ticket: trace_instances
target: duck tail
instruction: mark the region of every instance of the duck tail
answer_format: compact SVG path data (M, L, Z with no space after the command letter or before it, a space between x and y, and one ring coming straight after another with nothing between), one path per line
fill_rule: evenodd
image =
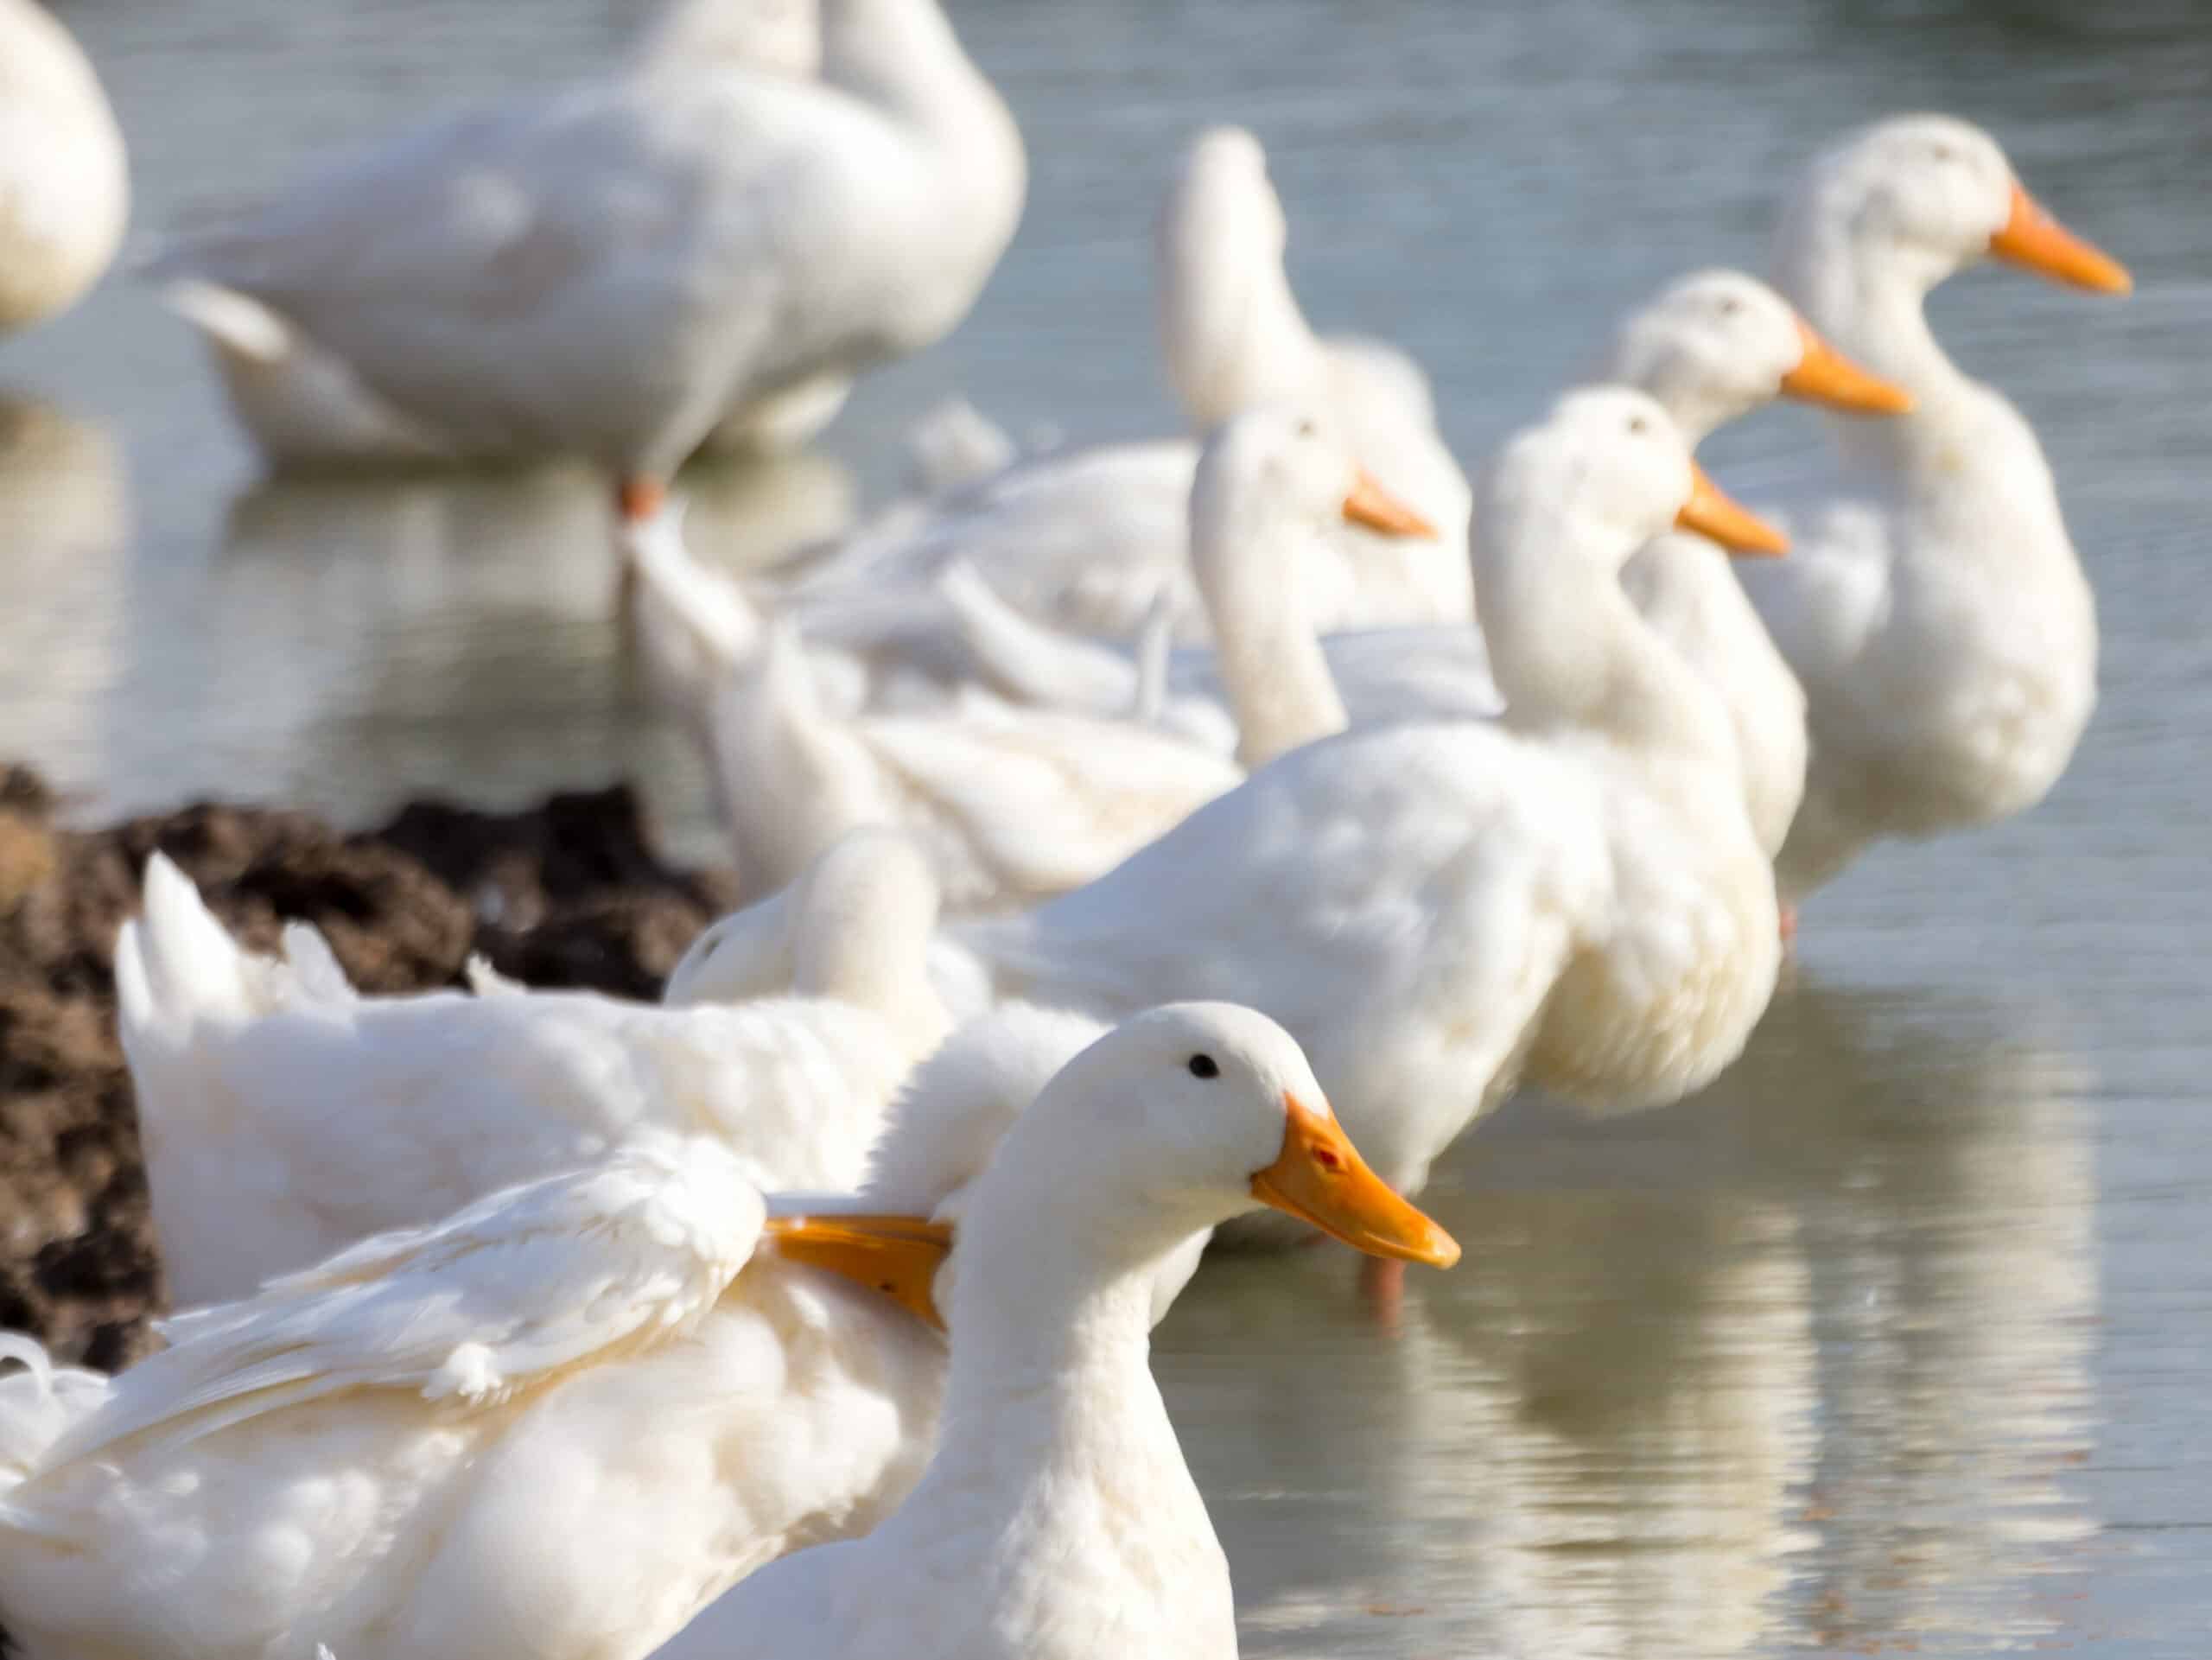
M283 361L294 351L293 328L273 310L251 296L199 277L184 277L162 282L156 292L162 303L200 329L224 354L264 366Z
M124 1046L135 1061L145 1040L158 1033L175 1042L202 1020L243 1021L266 1010L270 980L278 965L245 953L207 909L193 883L166 855L157 851L149 860L144 875L143 913L123 926L117 943L115 969L120 1028Z

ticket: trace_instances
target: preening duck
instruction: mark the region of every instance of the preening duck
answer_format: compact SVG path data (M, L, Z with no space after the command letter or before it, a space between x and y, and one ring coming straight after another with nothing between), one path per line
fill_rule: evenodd
M1993 257L2094 292L2126 293L2131 282L2120 265L2058 226L2023 187L1990 136L1955 118L1922 115L1884 121L1850 135L1818 157L1789 198L1777 238L1776 284L1831 342L1913 396L1913 410L1889 421L1836 423L1846 495L1800 518L1799 550L1788 567L1750 575L1745 588L1807 696L1812 748L1804 800L1777 865L1786 897L1804 894L1839 873L1870 842L1982 825L2034 805L2062 773L2094 705L2097 638L2094 597L2069 539L2049 467L2030 425L2002 394L1959 371L1937 344L1923 310L1928 291L1966 266Z
M617 479L628 514L651 512L672 470L717 426L749 425L781 442L826 421L855 372L933 342L964 315L1013 233L1025 192L1024 154L1010 114L964 54L935 0L822 0L819 15L772 7L765 48L701 50L751 38L696 4L623 73L557 95L524 98L418 128L226 229L182 242L153 271L183 289L195 321L217 328L225 363L283 361L296 350L343 372L305 413L239 402L250 425L296 449L312 426L368 401L379 420L343 443L377 450L396 418L404 446L447 454L581 455Z
M587 1162L648 1127L718 1136L756 1186L849 1188L858 1180L893 1093L948 1028L925 966L938 896L925 862L900 837L876 831L853 836L824 854L775 913L788 976L769 1002L659 1008L579 991L358 997L313 929L288 929L283 962L241 951L165 856L149 861L143 916L124 925L116 950L120 1032L134 1080L156 1228L173 1293L185 1305L248 1295L270 1275L302 1268L368 1234L429 1222L508 1184Z

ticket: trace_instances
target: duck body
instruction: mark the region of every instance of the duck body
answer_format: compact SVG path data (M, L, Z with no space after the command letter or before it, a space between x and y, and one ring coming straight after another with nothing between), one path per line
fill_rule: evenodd
M1877 839L1917 839L1994 822L2035 805L2061 777L2095 706L2098 633L2094 595L2066 540L2055 487L2031 428L1998 392L1967 383L1951 388L1952 408L1933 414L1924 388L1906 474L1878 482L1877 493L1828 506L1809 521L1804 540L1805 572L1784 587L1764 571L1746 580L1746 590L1807 693L1812 755L1805 800L1777 865L1788 892L1803 894L1830 881Z
M1020 917L955 925L951 936L985 964L995 992L1081 1008L1102 1018L1168 996L1238 995L1295 1034L1382 1178L1402 1191L1419 1191L1432 1161L1478 1112L1510 1089L1532 1023L1565 960L1599 932L1611 884L1601 792L1585 770L1484 724L1405 723L1314 742L1281 759L1095 881Z
M860 845L839 850L848 876L882 853L889 867L853 884L853 893L913 913L905 941L855 926L854 952L883 959L876 990L828 995L802 971L809 992L745 1007L655 1007L586 993L449 992L391 998L357 998L312 931L293 930L285 963L241 951L178 871L158 855L148 871L146 916L127 926L117 951L121 1031L137 1090L156 1223L175 1295L189 1304L249 1295L268 1275L301 1268L367 1234L424 1223L516 1181L588 1163L645 1129L718 1135L757 1186L845 1189L857 1183L892 1096L908 1072L944 1035L945 1014L927 988L920 956L936 904L913 854ZM912 987L896 983L904 944Z
M33 0L0 0L0 334L29 326L73 305L107 268L122 240L128 217L129 181L123 137L89 60L60 22Z
M1923 315L1926 293L1962 267L1993 254L2086 289L2125 292L2129 278L2115 263L2056 226L2022 188L1993 139L1965 123L1928 115L1885 121L1848 137L1816 161L1777 232L1777 285L1840 347L1913 395L1914 410L1891 422L1838 426L1843 490L1811 515L1791 568L1747 575L1746 588L1808 696L1812 750L1805 801L1777 864L1786 892L1802 894L1834 876L1872 840L1924 836L2006 817L2038 802L2061 775L2094 707L2097 638L2094 598L2069 536L2049 466L2030 424L2002 394L1962 373L1941 350Z
M761 1255L762 1199L714 1141L645 1138L594 1168L501 1191L433 1228L380 1237L245 1301L179 1316L168 1349L108 1383L0 1499L0 1592L13 1636L38 1660L130 1653L205 1660L330 1649L359 1655L644 1655L727 1585L772 1555L873 1522L912 1483L925 1460L909 1415L933 1415L943 1341L890 1301L823 1272Z
M731 413L780 398L817 399L823 385L934 340L963 316L1014 228L1025 174L1019 137L1002 104L965 58L931 0L834 0L823 10L823 82L723 62L687 73L651 63L606 81L434 123L285 198L237 226L180 245L157 265L156 276L245 298L343 370L412 433L461 455L580 454L624 476L665 474Z

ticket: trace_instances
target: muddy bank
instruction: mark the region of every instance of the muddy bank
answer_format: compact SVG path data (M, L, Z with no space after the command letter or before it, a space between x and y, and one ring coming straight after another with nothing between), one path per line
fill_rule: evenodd
M306 813L202 804L87 832L61 826L52 792L29 770L0 765L0 1326L35 1332L61 1358L111 1370L149 1347L148 1319L164 1307L130 1083L115 1033L111 955L118 926L137 908L139 873L152 850L166 852L200 887L213 912L250 945L273 947L283 920L305 919L322 930L350 976L364 991L403 992L458 984L471 952L522 982L651 997L697 929L733 904L735 885L726 875L676 870L657 856L637 799L626 787L556 796L522 813L485 813L436 801L412 802L381 828L348 835Z

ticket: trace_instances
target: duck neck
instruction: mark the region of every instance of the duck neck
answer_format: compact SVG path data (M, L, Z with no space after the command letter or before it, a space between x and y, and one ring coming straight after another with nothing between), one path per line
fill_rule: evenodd
M1876 420L1831 413L1826 422L1841 452L1852 465L1885 476L1908 471L1938 447L1938 436L1955 428L1981 400L1985 391L1958 369L1937 341L1925 315L1926 296L1952 272L1950 264L1931 255L1859 240L1842 226L1812 217L1786 232L1776 264L1777 285L1821 334L1846 355L1913 394L1916 408L1908 415Z
M1609 529L1574 524L1573 514L1533 499L1482 538L1483 569L1477 576L1494 678L1507 703L1505 724L1534 735L1584 731L1607 740L1631 756L1652 756L1670 767L1709 760L1726 766L1733 759L1726 714L1693 669L1640 617L1603 554L1605 541L1618 539Z
M974 1186L959 1221L949 1312L951 1353L938 1450L912 1505L967 1508L966 1522L989 1522L973 1514L978 1505L1001 1514L1066 1512L1069 1492L1088 1488L1196 1498L1147 1364L1153 1283L1161 1266L1192 1234L1222 1218L1206 1210L1088 1202L1114 1183L1112 1148L1085 1148L1081 1132L1049 1145L1019 1120ZM999 1179L1018 1167L1022 1181Z
M1262 403L1304 401L1325 391L1327 357L1291 289L1279 242L1268 246L1249 213L1228 213L1218 225L1202 219L1178 226L1165 244L1160 278L1162 345L1171 380L1193 427L1203 431Z
M1261 499L1264 492L1235 490L1203 470L1194 485L1191 514L1194 575L1212 626L1219 671L1236 715L1239 734L1238 760L1249 769L1293 748L1346 729L1349 717L1308 610L1300 556L1313 532L1280 506Z
M1015 121L995 88L966 54L937 0L823 0L821 79L909 128L938 151L958 181L960 199L988 204L1009 238L1019 213L1026 174L1025 156Z

